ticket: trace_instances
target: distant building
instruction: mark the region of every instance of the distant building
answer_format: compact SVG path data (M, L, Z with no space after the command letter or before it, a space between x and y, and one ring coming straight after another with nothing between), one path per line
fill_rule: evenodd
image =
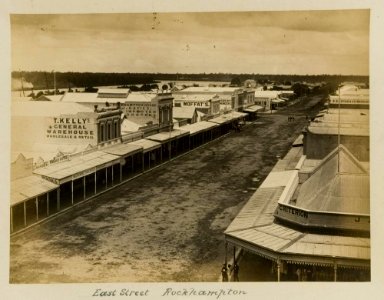
M251 88L227 87L189 87L179 92L175 92L174 95L177 100L178 94L187 95L193 95L197 97L200 95L206 95L217 96L219 100L220 105L223 109L226 108L229 110L241 111L245 108L254 104L254 90Z
M192 107L201 112L208 115L214 116L220 113L220 100L218 95L206 94L178 93L174 93L174 109L188 107Z
M194 106L184 106L180 107L174 107L173 110L173 118L179 122L185 120L187 124L191 124L195 123L199 121L199 117L198 115L197 108Z
M370 144L369 133L369 110L365 109L339 109L329 109L320 112L309 125L304 132L304 153L308 159L322 159L332 150L338 145L338 136L340 133L340 141L355 157L361 161L369 161Z
M101 89L96 93L66 93L61 101L78 103L89 107L93 107L97 106L98 108L116 106L120 107L126 118L130 119L133 123L137 121L139 126L144 126L148 123L157 125L157 130L168 130L172 125L172 118L173 97L171 93L137 92L129 92L129 89Z
M336 91L336 95L329 95L329 107L331 107L352 108L369 109L369 89L363 88L359 85L353 85L349 84L341 87Z
M265 111L268 111L274 109L278 106L284 104L285 102L284 100L279 97L282 93L282 91L259 90L258 91L257 89L254 93L254 104L263 107Z

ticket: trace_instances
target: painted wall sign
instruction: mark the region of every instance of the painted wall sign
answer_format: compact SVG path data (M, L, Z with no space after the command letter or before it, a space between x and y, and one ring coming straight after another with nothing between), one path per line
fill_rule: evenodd
M46 137L50 139L85 139L90 140L95 138L95 132L92 125L91 127L91 122L90 118L68 117L55 117L51 118L47 129L46 130Z

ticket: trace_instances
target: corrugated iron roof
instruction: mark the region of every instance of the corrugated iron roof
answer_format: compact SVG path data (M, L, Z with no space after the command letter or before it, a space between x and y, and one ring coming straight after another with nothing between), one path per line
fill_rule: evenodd
M291 253L315 256L328 256L338 258L348 258L370 260L370 238L364 238L350 237L310 234L305 234L302 238L283 250L283 253Z
M219 124L224 124L248 115L245 113L238 112L232 111L232 112L225 114L219 116L211 119L208 121L211 122Z
M281 224L274 223L273 213L281 194L283 193L284 187L290 180L289 172L296 172L298 171L291 171L276 172L272 171L264 182L245 205L226 230L225 234L230 241L236 244L236 240L243 247L264 256L268 256L277 258L285 254L289 255L290 261L303 260L304 258L307 263L324 263L324 258L329 258L332 264L334 258L345 259L344 261L338 261L338 263L351 265L351 259L370 261L370 239L362 237L351 237L339 235L333 235L306 233L302 232ZM364 177L366 172L364 167L359 164L355 167L356 161L352 160L352 166L346 161L343 162L343 170L354 170L360 172L359 176ZM308 191L308 196L315 191L319 187L311 187ZM320 169L315 160L311 169ZM351 159L349 152L345 149L347 158ZM349 193L343 196L349 199ZM295 254L297 258L291 256ZM328 160L332 159L331 155ZM355 193L352 189L351 193Z
M270 173L261 185L260 188L267 188L274 187L287 186L292 178L293 176L297 176L298 171L294 170L288 170L286 171L274 171Z
M127 88L99 88L97 93L100 94L105 94L103 93L110 94L116 94L121 95L128 94L130 90Z
M263 107L262 106L254 105L249 107L248 107L243 110L246 112L256 112L263 109Z
M133 92L129 94L127 99L125 102L125 103L134 102L151 102L151 100L155 98L158 95L155 93L149 93L137 92Z
M174 96L174 101L208 101L213 99L215 98L219 99L218 98L216 94L191 94L175 93ZM185 90L181 91L184 92Z
M120 157L115 155L109 154L102 151L96 151L80 156L76 156L72 157L69 161L65 161L58 163L49 165L45 167L39 168L34 170L34 173L52 178L58 180L62 180L78 173L84 171L103 165L110 162L115 161L120 159Z
M22 178L11 181L11 206L22 202L48 192L57 188L58 185L44 179L39 176L33 175L26 177Z
M192 119L194 114L195 114L196 108L197 107L191 106L184 106L182 107L173 107L173 118L177 119L178 118Z
M101 149L103 152L115 155L121 156L125 156L131 154L131 155L135 153L140 152L142 151L142 147L140 146L129 143L126 143L122 144L118 144L114 145Z
M160 148L161 147L161 143L160 143L146 139L141 139L128 143L133 145L137 145L141 147L142 147L144 152L150 151L154 149Z
M146 139L160 142L164 142L168 141L177 137L180 137L188 135L189 133L188 131L180 130L176 130L178 129L167 132L162 132L146 137Z
M237 87L207 87L203 86L201 87L189 87L181 91L181 92L196 93L202 92L221 93L232 93L238 90L241 90L241 88Z
M193 124L189 124L182 127L184 129L190 132L190 135L192 135L203 131L217 127L219 125L211 122L203 121L201 121Z
M370 196L369 183L369 176L364 168L350 153L344 146L340 146L340 149L336 149L329 154L316 168L313 173L302 185L296 201L296 206L301 208L315 211L334 212L369 214L369 200Z
M29 116L45 116L50 117L69 114L73 114L74 115L80 112L93 112L93 109L84 105L79 104L75 103L59 102L45 101L27 101L23 102L12 102L11 107L11 117L22 116L22 117Z
M290 150L284 158L278 160L274 167L273 168L273 172L280 171L290 170L294 170L300 159L303 153L303 148L301 147L294 147L290 149Z
M260 188L253 194L248 202L244 206L239 213L228 227L224 233L229 233L235 231L251 228L255 226L268 224L273 222L274 218L273 213L277 204L277 202L285 187L271 187L269 188Z

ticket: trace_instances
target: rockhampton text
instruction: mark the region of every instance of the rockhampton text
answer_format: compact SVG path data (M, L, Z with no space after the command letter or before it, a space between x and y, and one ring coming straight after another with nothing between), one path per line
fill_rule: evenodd
M224 288L216 289L208 289L186 288L177 289L171 288L167 288L158 295L165 297L194 297L198 298L199 296L210 297L215 299L219 299L226 296L243 296L247 294L247 292L243 290L238 290L229 288L223 289ZM92 296L97 297L114 297L118 296L122 297L126 296L131 297L150 296L150 290L147 289L143 290L136 290L124 289L116 290L118 289L110 290L96 289L92 295Z

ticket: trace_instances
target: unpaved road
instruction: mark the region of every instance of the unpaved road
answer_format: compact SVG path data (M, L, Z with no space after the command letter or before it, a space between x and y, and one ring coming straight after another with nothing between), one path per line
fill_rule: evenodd
M320 98L312 98L304 103L299 103L272 115L263 115L253 124L247 126L240 132L235 132L189 153L133 180L74 208L68 212L11 239L10 260L10 283L99 282L184 282L217 281L225 255L224 238L223 232L271 169L277 160L276 155L283 157L307 121L305 116L311 109L313 114L319 107L311 108ZM287 116L291 113L299 113L294 122L288 123Z

